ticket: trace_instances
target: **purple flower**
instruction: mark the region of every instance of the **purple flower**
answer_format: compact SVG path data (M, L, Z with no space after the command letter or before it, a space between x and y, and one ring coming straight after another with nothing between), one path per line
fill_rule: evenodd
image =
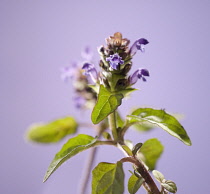
M106 58L106 62L107 60L110 64L110 65L112 68L113 69L117 70L121 64L124 64L124 60L123 62L122 57L120 57L118 53L113 54L115 55L110 55L110 56Z
M87 61L91 61L93 58L93 53L89 46L87 46L82 50L81 54L82 58Z
M149 43L148 40L147 40L143 38L136 40L132 46L131 47L129 52L131 56L135 55L137 51L137 50L141 50L141 52L144 52L145 51L144 46L145 45Z
M129 76L129 79L128 77L130 85L132 85L136 83L138 79L143 79L141 80L146 81L146 78L143 76L149 76L149 71L146 69L140 69L136 70L133 74L134 75Z
M74 64L61 68L61 79L65 82L66 82L70 79L74 79L78 74L78 68L77 63L72 63Z
M87 76L90 76L93 82L96 83L98 79L98 74L96 69L94 65L89 63L84 63L83 67L81 68L85 70L84 74Z

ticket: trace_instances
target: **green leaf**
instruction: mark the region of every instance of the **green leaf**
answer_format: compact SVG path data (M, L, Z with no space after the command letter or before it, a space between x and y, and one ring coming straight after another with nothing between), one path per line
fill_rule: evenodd
M154 138L152 139L150 139L145 142L144 143L140 149L140 153L142 153L144 157L140 158L143 160L150 170L153 170L155 168L157 160L158 160L162 153L164 148L163 146L158 139Z
M143 184L144 180L141 176L140 178L136 177L133 173L133 176L132 174L128 181L128 190L130 194L134 194L138 191L142 184Z
M110 114L117 109L118 106L121 105L121 102L123 98L123 95L119 93L113 93L108 90L102 85L100 85L100 89L97 101L95 106L92 112L91 119L94 124L96 124L103 120L104 119Z
M146 132L151 130L155 128L155 125L147 122L140 122L142 123L138 123L134 125L135 129L138 131L142 132Z
M162 186L168 191L172 193L176 193L177 192L177 188L175 183L174 182L170 180L166 180L165 183L161 183Z
M93 147L97 143L96 139L91 136L83 134L81 134L77 136L68 140L67 143L63 145L62 149L57 153L49 166L44 178L43 182L45 182L58 167L73 156L74 156L80 152L81 152L88 149L89 148Z
M135 124L138 122L143 122L145 121L156 125L163 129L171 135L177 138L187 145L191 145L191 141L187 133L183 127L178 121L176 118L171 115L170 115L163 110L158 110L150 108L139 108L132 113L132 115L128 115L127 118L130 123L134 123Z
M156 170L153 170L152 173L154 175L155 179L161 183L163 182L164 179L165 181L164 175L160 172Z
M119 113L119 111L116 111L116 119L117 127L118 127L122 128L124 124L124 121Z
M138 131L142 132L146 132L154 129L154 127L155 129L157 125L147 122L142 122L140 123L134 124L135 129ZM183 118L183 115L179 114L172 114L172 116L173 116L178 120L179 120Z
M95 93L99 93L99 87L96 83L96 85L93 85L89 84L88 87L90 87Z
M124 190L124 173L122 168L122 164L121 162L117 162L116 164L111 163L107 163L101 162L103 163L99 163L92 172L92 194L123 194Z
M126 154L130 156L132 156L133 155L131 149L126 145L117 144L119 145L118 146L121 150L121 147L123 152L124 150L125 154Z
M140 148L141 148L143 144L142 143L138 143L133 147L132 152L132 153L134 157Z
M53 121L46 124L34 124L30 127L29 128L26 135L28 140L40 143L54 143L59 141L69 134L74 134L76 131L78 125L74 118L72 117L64 117L66 118L61 118Z
M104 139L111 140L111 135L107 132L103 132L102 135Z
M133 92L139 89L132 88L128 88L120 91L123 95L123 96L127 97L125 96L128 96Z

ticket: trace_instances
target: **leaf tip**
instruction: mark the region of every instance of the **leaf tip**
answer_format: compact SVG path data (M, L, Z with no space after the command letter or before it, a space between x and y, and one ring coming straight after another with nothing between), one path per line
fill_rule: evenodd
M44 183L48 180L49 176L47 175L45 175L42 182Z
M92 111L91 118L91 120L94 125L99 123L101 121L98 121L94 116Z
M192 143L190 139L188 140L190 141L184 143L188 146L192 146Z
M47 172L46 172L42 182L45 183L47 181L54 171L49 171L49 170L48 168Z

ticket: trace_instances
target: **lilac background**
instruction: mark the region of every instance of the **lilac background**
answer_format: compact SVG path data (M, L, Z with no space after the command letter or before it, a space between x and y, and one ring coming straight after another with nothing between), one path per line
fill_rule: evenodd
M144 37L150 41L145 54L137 53L132 71L139 67L144 67L150 70L151 76L146 84L138 81L137 85L141 90L132 95L131 99L125 100L121 108L124 115L128 113L131 107L150 106L157 108L163 108L172 113L183 113L185 118L182 122L193 142L193 147L186 146L160 129L155 130L148 134L140 134L135 131L131 130L127 137L132 137L135 143L142 142L151 137L158 137L165 146L165 151L158 165L158 169L165 174L166 178L173 180L177 183L179 194L195 194L199 193L206 194L210 193L209 180L209 165L210 161L209 152L209 117L210 81L209 77L210 49L210 1L206 0L199 1L191 0L164 0L148 1L138 0L128 1L116 0L98 1L94 0L84 1L58 1L52 0L20 1L0 0L0 65L1 69L0 84L1 139L0 144L1 155L0 172L0 193L9 194L65 194L76 193L78 182L81 178L84 164L88 152L84 152L66 163L43 185L42 179L46 169L54 155L58 151L65 140L59 144L46 146L27 144L24 140L25 129L32 123L38 121L47 121L66 115L75 115L78 120L89 120L89 112L77 113L71 100L72 94L72 88L70 83L66 85L60 81L59 69L64 65L69 64L72 60L80 58L80 51L83 46L90 44L97 56L96 47L104 43L104 39L118 30L133 42L138 38ZM114 162L123 156L120 151L106 147L99 150L97 161ZM80 132L92 134L88 129L84 128ZM124 168L129 169L127 163Z

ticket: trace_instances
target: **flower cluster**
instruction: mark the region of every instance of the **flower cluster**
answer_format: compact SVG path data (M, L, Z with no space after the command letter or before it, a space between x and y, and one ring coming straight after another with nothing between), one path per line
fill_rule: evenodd
M96 100L96 94L94 90L89 87L90 79L93 84L102 84L111 91L118 91L123 90L130 87L137 82L138 79L143 79L141 80L146 81L145 77L149 77L149 71L145 69L137 69L133 74L128 76L129 71L131 70L132 64L132 59L139 49L142 52L144 52L144 45L149 43L146 39L142 38L135 41L131 47L129 48L130 40L123 38L121 33L118 32L106 39L106 46L100 46L98 50L101 58L99 64L101 69L99 73L97 71L95 66L92 62L93 55L89 47L86 47L82 54L83 61L82 64L82 68L80 68L78 64L74 63L71 67L65 67L62 71L62 79L65 81L69 79L73 80L73 84L76 92L78 94L75 98L77 107L84 107L88 104L93 104Z
M130 41L126 38L122 38L122 34L118 32L106 39L107 46L100 46L98 50L101 57L100 63L101 71L98 75L94 65L90 63L85 63L83 67L87 74L91 76L92 80L95 82L99 81L100 83L104 85L112 91L116 91L125 89L136 83L139 78L146 82L145 76L149 76L149 71L145 69L139 69L135 71L132 75L128 76L127 75L130 70L132 66L132 58L138 50L144 52L144 45L150 43L146 39L142 38L135 41L133 45L129 48Z

